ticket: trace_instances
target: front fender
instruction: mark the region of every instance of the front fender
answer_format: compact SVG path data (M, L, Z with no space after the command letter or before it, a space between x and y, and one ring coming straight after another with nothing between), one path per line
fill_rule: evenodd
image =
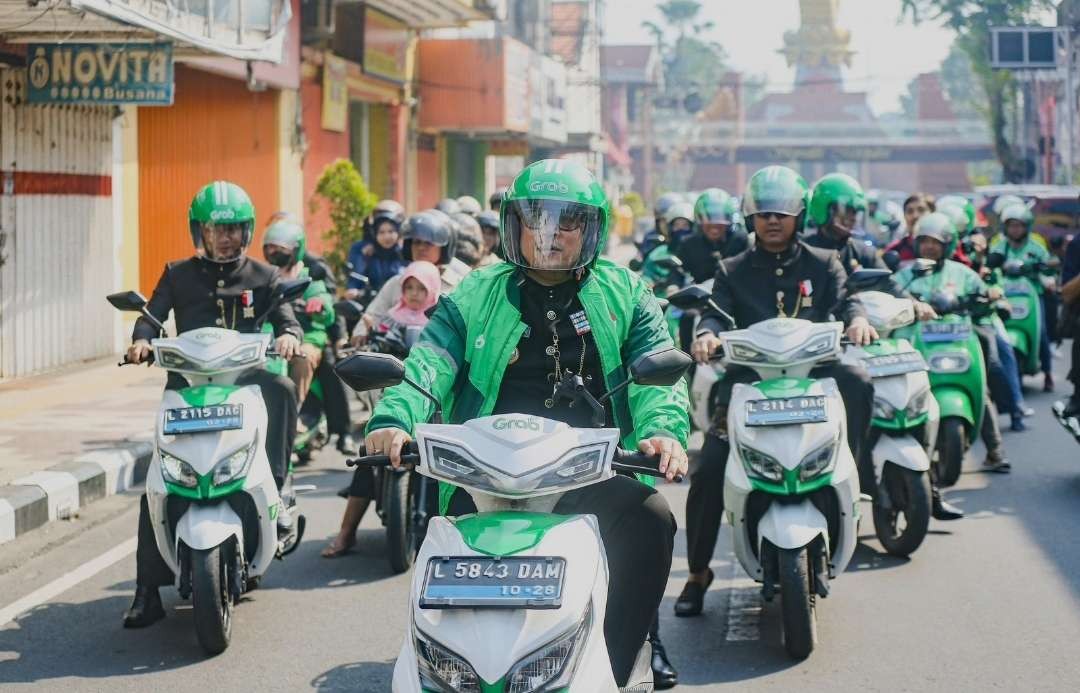
M952 416L962 418L972 426L975 426L975 414L971 400L967 393L963 389L956 387L940 387L933 390L933 394L939 405L941 419Z
M767 540L776 547L782 549L796 549L806 546L818 536L822 536L828 549L828 523L824 516L809 500L798 504L784 504L777 502L772 503L760 521L758 527L759 541ZM761 553L759 545L759 557Z
M1030 340L1026 331L1018 327L1009 326L1007 330L1008 341L1017 351L1025 355L1030 353Z
M877 482L881 482L881 474L886 462L890 462L899 466L919 472L929 471L930 461L926 451L915 439L907 435L894 437L886 435L880 435L872 453Z
M220 545L230 538L235 536L240 546L243 546L243 528L241 520L228 503L223 502L214 504L191 504L178 523L176 530L176 540L195 550L207 550Z

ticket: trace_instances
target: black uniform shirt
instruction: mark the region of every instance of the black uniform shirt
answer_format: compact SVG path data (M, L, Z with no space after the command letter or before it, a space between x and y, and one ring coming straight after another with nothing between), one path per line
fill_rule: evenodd
M769 253L759 245L720 263L715 278L712 297L717 305L736 319L738 328L744 328L767 319L779 317L778 292L784 315L819 322L829 321L834 316L846 323L858 316L866 316L859 303L846 300L843 287L847 276L835 252L809 247L797 240L783 253ZM718 334L731 328L719 314L706 310L698 329Z
M685 270L689 273L695 283L701 283L713 277L721 260L739 254L749 247L749 236L743 229L729 228L723 240L716 242L711 241L699 230L680 244L677 255L682 262Z
M846 241L842 242L819 228L817 232L802 239L805 244L812 247L836 251L843 267L849 273L859 268L870 269L887 269L886 265L877 254L873 247L849 237Z
M257 332L260 328L256 321L269 307L272 294L280 279L277 268L245 256L234 262L221 264L196 256L185 260L167 263L147 306L149 312L164 323L170 311L174 312L177 332L181 333L204 327L221 327L247 333ZM288 333L302 340L303 333L290 304L282 304L271 311L266 319L273 325L275 337ZM157 338L157 330L147 319L139 318L134 328L133 340Z

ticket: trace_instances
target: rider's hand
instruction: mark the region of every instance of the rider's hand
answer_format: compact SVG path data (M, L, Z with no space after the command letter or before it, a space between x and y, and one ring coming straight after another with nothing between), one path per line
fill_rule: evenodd
M325 305L322 299L317 297L315 297L308 300L305 305L305 313L309 315L314 315L323 312Z
M665 474L665 478L670 482L674 480L677 475L685 476L688 471L688 460L686 452L676 440L665 436L655 436L639 441L638 448L642 453L650 455L660 455L658 470Z
M369 257L373 255L374 251L374 247L375 246L371 245L364 246L362 251L364 256Z
M846 336L851 342L857 346L864 346L878 339L878 334L874 328L870 325L866 318L861 316L853 319L848 327L846 331Z
M300 344L299 340L291 334L283 334L275 340L275 349L280 356L287 361L292 359L299 352Z
M694 340L691 346L691 354L696 361L703 364L708 363L709 359L716 351L718 347L722 344L722 340L714 334L710 332L706 332Z
M389 456L392 467L399 468L401 464L401 452L404 445L413 439L403 430L396 428L386 428L373 431L365 437L366 455L375 455L384 454Z
M920 301L913 301L916 320L921 321L927 321L936 319L939 317L935 310L927 303Z
M998 286L990 286L987 290L987 296L991 301L995 301L1003 298L1004 294L1002 289Z
M143 339L139 339L132 343L127 350L127 360L129 363L138 364L146 360L149 356L152 350L149 342Z

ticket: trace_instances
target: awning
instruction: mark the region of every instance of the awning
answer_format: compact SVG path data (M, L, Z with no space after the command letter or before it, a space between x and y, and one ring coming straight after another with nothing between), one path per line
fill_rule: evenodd
M482 8L492 8L498 3L494 0L368 0L368 5L400 19L416 29L459 26L472 21L492 20L493 9Z
M179 55L219 55L244 60L280 63L283 58L285 28L291 16L289 0L190 0L181 4L165 0L59 0L44 5L29 6L26 0L0 0L0 14L6 18L0 33L4 40L17 43L75 41L129 41L171 39L175 42L174 52Z

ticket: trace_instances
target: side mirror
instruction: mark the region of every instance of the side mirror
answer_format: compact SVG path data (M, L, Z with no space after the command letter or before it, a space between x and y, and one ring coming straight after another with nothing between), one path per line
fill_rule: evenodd
M140 293L136 291L126 291L107 295L106 299L113 307L121 311L130 312L141 312L148 302L146 298Z
M936 267L936 261L924 258L917 258L912 265L913 276L920 277L927 276L933 273Z
M672 294L667 297L668 302L678 308L684 310L700 309L706 307L712 294L700 285L691 285Z
M646 354L640 357L630 365L629 370L633 382L640 385L661 386L671 386L676 384L683 376L693 363L692 358L684 352L674 347L664 349Z
M292 301L303 297L312 280L309 278L300 278L302 279L289 280L280 282L275 293L275 297L278 301L283 303Z
M848 290L852 292L862 291L878 285L882 282L888 280L892 273L890 270L880 269L860 269L851 273L846 281L845 285Z
M901 261L899 253L893 249L885 252L882 256L883 261L890 271L895 272L899 269Z
M657 266L668 271L681 271L683 268L683 264L679 258L674 256L668 256L670 257L661 258L655 261Z
M387 354L368 352L354 354L339 362L335 365L334 370L344 383L352 389L359 392L380 389L396 385L404 381L405 377L405 368L403 362L395 357Z
M643 264L641 260L635 258L630 260L628 264L628 268L633 272L639 272L642 268Z
M986 266L991 269L996 269L1001 267L1005 264L1006 258L1003 253L994 251L988 254L985 263Z
M351 300L341 300L334 304L335 311L338 315L342 316L350 323L354 323L360 319L364 310L361 305L355 301Z

